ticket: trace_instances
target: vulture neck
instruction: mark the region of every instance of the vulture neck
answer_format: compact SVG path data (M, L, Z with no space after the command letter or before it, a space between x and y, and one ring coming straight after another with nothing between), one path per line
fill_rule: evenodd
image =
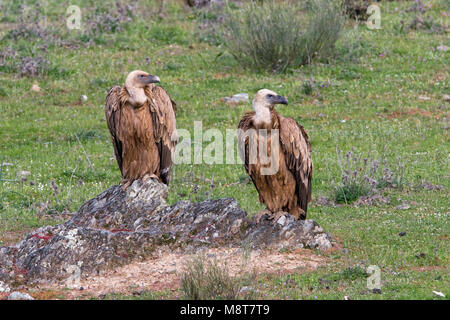
M128 100L129 103L135 107L139 107L143 105L144 105L147 100L147 96L146 96L144 88L140 88L132 86L127 86L126 84L126 88L130 96Z
M255 102L254 101L253 106L255 113L254 121L253 121L256 128L268 128L272 125L271 112L270 108L264 105L259 104Z

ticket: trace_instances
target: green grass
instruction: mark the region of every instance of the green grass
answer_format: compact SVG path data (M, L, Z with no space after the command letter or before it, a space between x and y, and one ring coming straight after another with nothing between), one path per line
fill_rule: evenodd
M351 21L345 27L347 33L338 44L338 57L327 64L314 64L280 74L258 73L243 70L223 47L200 42L194 36L197 23L192 14L174 2L166 8L167 15L162 21L152 0L139 2L149 7L115 33L98 36L92 45L81 44L70 49L53 44L49 39L13 40L5 38L0 41L1 49L11 46L21 53L43 53L53 68L39 77L21 77L9 68L0 68L0 162L12 164L2 167L2 180L16 180L19 171L30 171L27 181L0 181L0 246L17 240L32 228L63 221L59 212L77 210L82 203L120 181L120 174L115 161L104 114L104 100L109 88L115 84L122 84L127 73L139 68L160 76L163 85L178 105L177 126L193 132L193 121L202 120L204 129L215 128L222 130L236 128L241 116L251 105L230 106L221 102L220 98L247 91L252 97L259 88L270 88L289 98L290 105L277 108L282 115L295 118L306 128L311 140L314 161L313 198L333 197L334 187L341 177L336 150L355 150L379 159L382 154L394 164L400 154L405 165L404 176L408 184L401 190L383 189L383 194L391 198L390 205L359 207L348 205L334 207L311 205L307 217L315 220L346 249L326 255L330 261L327 266L316 271L285 276L262 275L259 279L262 298L343 299L345 294L353 299L441 299L431 291L441 291L449 298L449 165L448 106L442 99L443 94L449 94L449 52L439 52L434 48L449 41L446 34L421 31L399 32L400 20L410 21L412 14L403 12L410 2L382 2L382 30L369 30L363 25L354 30ZM247 175L241 165L177 165L169 191L169 203L185 199L198 201L210 198L234 197L243 209L252 214L262 209L255 188L245 179ZM382 269L382 294L367 293L363 273L345 277L345 270L361 265L362 260L365 266L376 265ZM66 8L54 0L46 8L49 21L60 27L60 39L74 41L82 38L78 31L68 32L61 21ZM7 1L8 16L0 15L0 39L18 23L17 2ZM445 1L433 0L433 7L427 12L444 23L441 11L447 11ZM304 94L303 84L310 78L315 78L315 95ZM427 191L416 187L424 181L443 186L443 190ZM86 13L92 1L81 0L74 2ZM404 201L413 203L407 211L394 209ZM40 93L31 92L30 88L35 81L42 88ZM57 183L59 193L56 197L50 183ZM419 101L419 94L431 97L430 101ZM44 52L37 48L47 42L49 46ZM87 95L88 100L82 104L80 95ZM318 84L330 81L330 85L322 88ZM214 189L208 181L213 175ZM422 252L426 255L420 258L415 256Z

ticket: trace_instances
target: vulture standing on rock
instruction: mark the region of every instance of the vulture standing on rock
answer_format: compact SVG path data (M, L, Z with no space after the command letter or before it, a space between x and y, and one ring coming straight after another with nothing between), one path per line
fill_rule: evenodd
M254 111L245 113L238 126L238 140L240 154L247 172L250 176L259 194L259 200L268 208L257 215L257 222L267 213L276 222L285 211L289 213L296 219L306 219L307 206L311 199L311 185L313 166L311 155L311 148L307 134L302 126L297 123L294 119L281 116L273 107L277 104L288 104L287 99L270 90L262 89L257 94L253 102ZM271 166L276 169L269 173L263 171ZM273 137L280 141L271 141Z
M176 123L176 105L163 88L155 85L161 81L158 77L136 69L127 76L124 87L116 86L112 87L107 95L105 104L106 118L112 138L115 154L123 179L121 183L124 191L134 180L142 179L145 181L150 178L156 178L161 182L168 184L170 179L170 170L173 162L172 157L177 142Z

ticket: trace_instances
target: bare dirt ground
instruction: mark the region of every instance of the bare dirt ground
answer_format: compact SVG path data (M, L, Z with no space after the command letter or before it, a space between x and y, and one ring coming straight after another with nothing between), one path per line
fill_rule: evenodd
M193 258L192 254L168 252L157 255L144 261L135 262L98 276L93 276L86 280L82 279L75 289L67 290L66 284L49 287L41 287L41 289L62 293L67 299L97 297L110 293L121 294L132 294L133 292L150 291L175 290L179 288L182 274L189 260ZM252 272L257 275L262 273L269 274L276 274L311 271L326 263L327 257L317 255L309 249L299 249L290 252L268 251L255 251L247 252L240 248L209 248L202 251L208 259L216 259L219 265L225 265L230 274L234 275ZM78 285L84 289L79 290Z

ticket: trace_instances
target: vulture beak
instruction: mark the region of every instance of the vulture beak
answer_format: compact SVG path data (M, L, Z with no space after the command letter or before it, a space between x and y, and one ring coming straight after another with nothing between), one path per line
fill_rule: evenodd
M148 75L146 78L145 82L148 84L153 83L158 83L160 82L160 78L158 76L152 75Z
M277 104L281 104L288 105L288 102L286 98L282 96L278 95L279 96L274 97L274 103Z

